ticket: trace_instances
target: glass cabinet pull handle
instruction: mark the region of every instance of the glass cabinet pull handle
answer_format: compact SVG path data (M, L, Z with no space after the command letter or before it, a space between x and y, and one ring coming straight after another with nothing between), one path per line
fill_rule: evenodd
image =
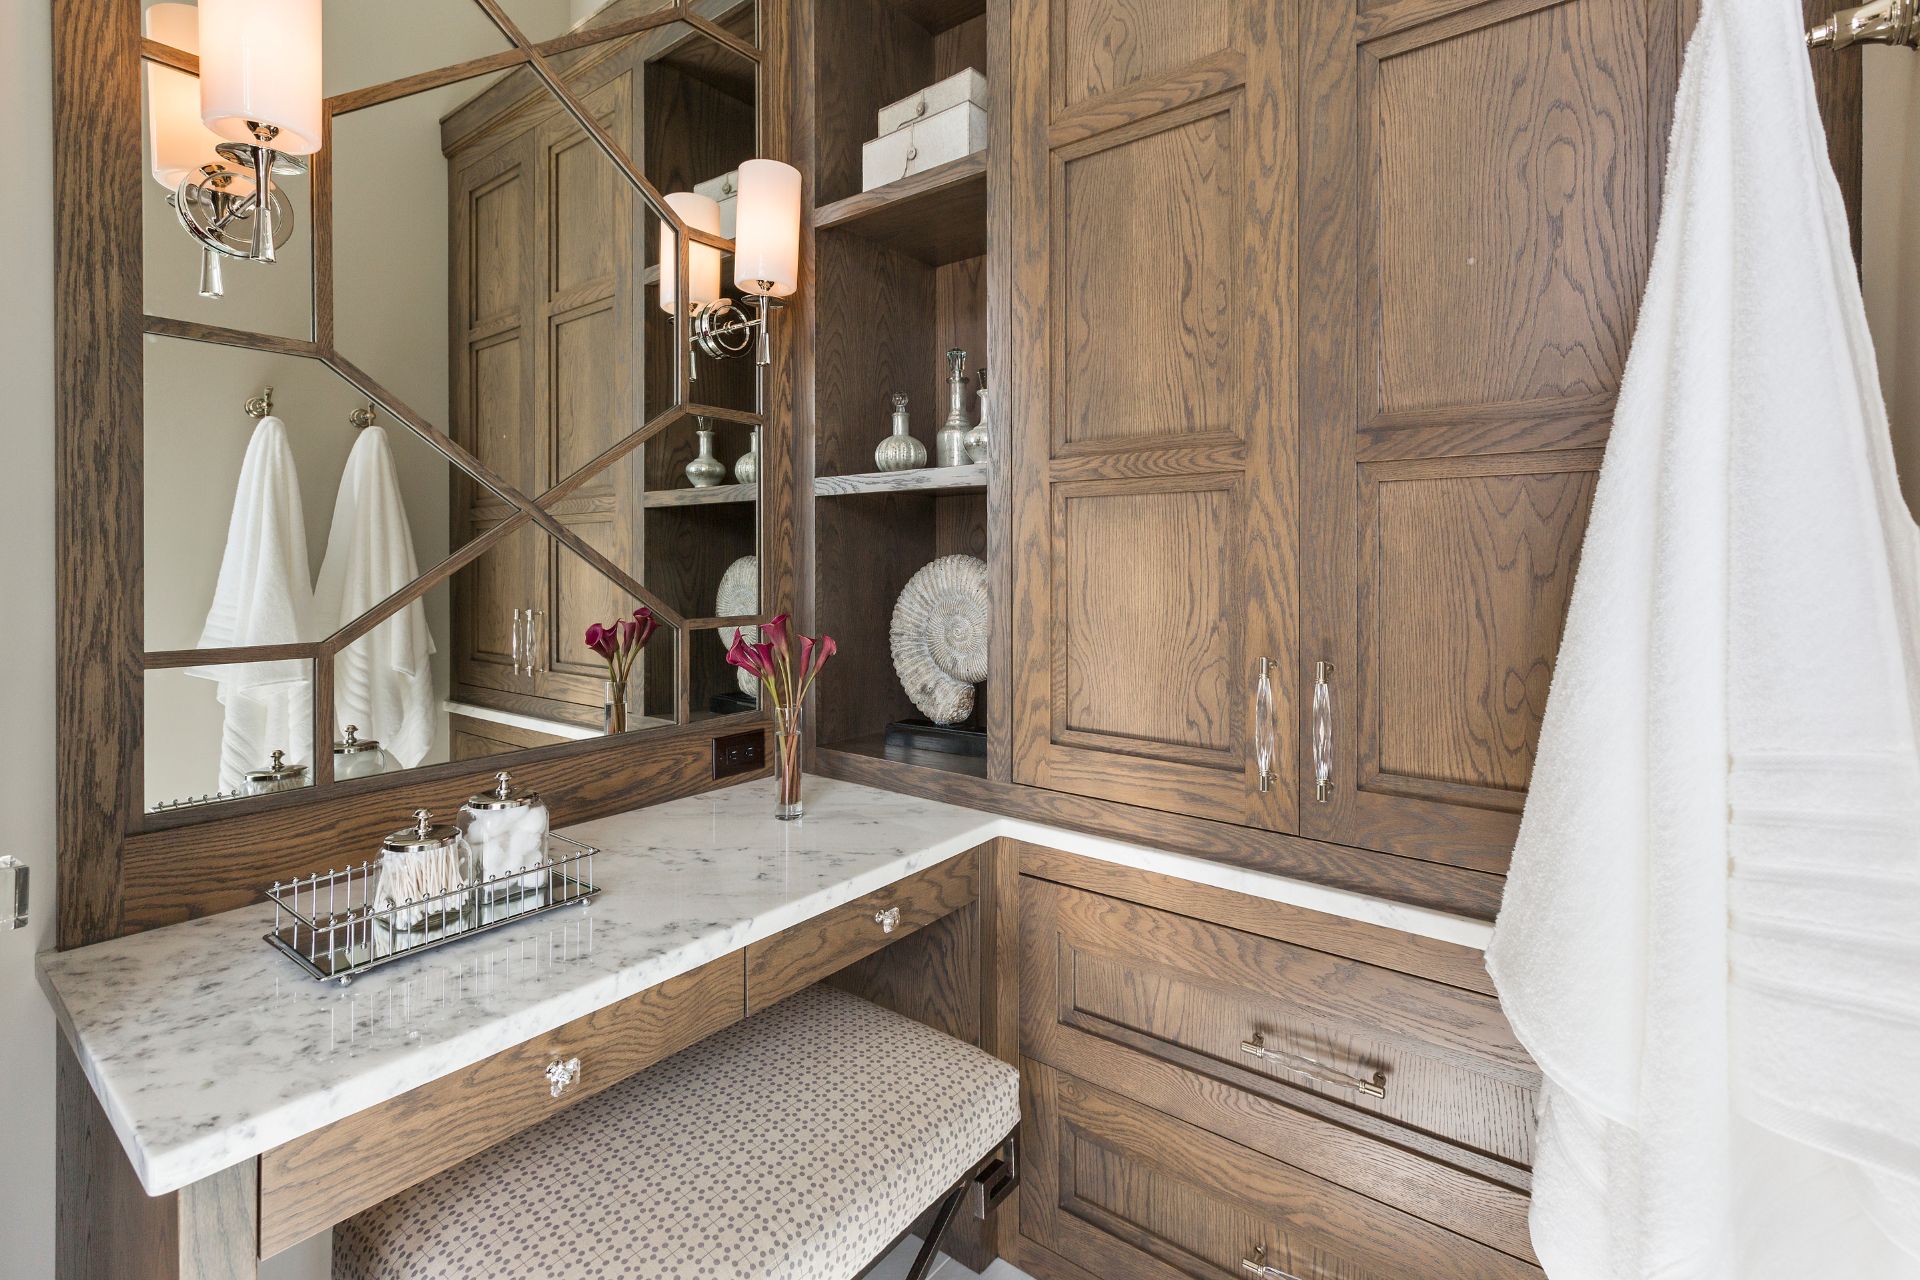
M1312 756L1314 772L1314 799L1325 804L1333 798L1334 786L1332 779L1334 726L1332 704L1332 687L1333 665L1321 660L1315 664L1315 681L1311 706Z
M1308 1056L1266 1046L1263 1035L1257 1033L1239 1046L1242 1052L1252 1058L1274 1063L1283 1069L1331 1086L1349 1089L1381 1099L1386 1097L1386 1078L1384 1072L1377 1070L1370 1080L1333 1069Z
M1254 743L1259 792L1268 793L1275 782L1274 765L1278 731L1272 672L1274 664L1270 658L1262 657L1259 662L1255 693L1254 714Z
M522 629L522 610L516 607L513 611L511 634L512 670L516 676L525 674L524 668Z

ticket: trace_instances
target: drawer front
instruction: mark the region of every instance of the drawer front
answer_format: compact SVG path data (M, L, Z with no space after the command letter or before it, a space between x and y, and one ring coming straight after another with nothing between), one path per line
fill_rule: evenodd
M1028 877L1022 881L1023 1053L1055 1062L1067 1043L1095 1041L1166 1062L1233 1087L1398 1141L1414 1137L1418 1148L1451 1157L1453 1147L1517 1167L1529 1165L1538 1074L1491 997L1303 947Z
M470 1157L743 1018L743 958L736 952L353 1116L268 1152L260 1158L261 1257L267 1257ZM547 1067L579 1059L579 1074L555 1096Z
M977 855L972 850L748 947L746 970L748 1012L758 1012L972 902L977 898Z
M1274 1268L1267 1280L1542 1280L1538 1268L1041 1064L1023 1062L1023 1139L1027 1156L1022 1176L1021 1234L1104 1280L1248 1280L1247 1261Z

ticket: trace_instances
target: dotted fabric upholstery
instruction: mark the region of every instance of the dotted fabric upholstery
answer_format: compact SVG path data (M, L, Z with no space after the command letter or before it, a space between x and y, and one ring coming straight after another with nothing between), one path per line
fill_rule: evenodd
M334 1280L850 1280L1015 1127L1019 1116L1017 1071L978 1049L846 993L816 986L732 1027L335 1228Z

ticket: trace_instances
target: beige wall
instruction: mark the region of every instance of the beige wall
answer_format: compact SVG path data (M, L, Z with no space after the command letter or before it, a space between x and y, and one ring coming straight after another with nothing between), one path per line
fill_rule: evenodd
M1892 430L1895 459L1910 509L1920 513L1920 54L1893 48L1865 49L1865 90L1862 284Z

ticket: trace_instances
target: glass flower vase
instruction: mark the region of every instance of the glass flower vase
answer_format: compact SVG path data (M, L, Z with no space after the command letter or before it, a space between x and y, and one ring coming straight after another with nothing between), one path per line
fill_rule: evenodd
M603 684L603 730L606 735L624 734L627 730L627 703L628 685L626 680L605 680Z
M774 708L773 713L773 749L776 798L775 817L781 820L799 819L803 814L802 789L803 767L802 761L803 715L802 710Z

